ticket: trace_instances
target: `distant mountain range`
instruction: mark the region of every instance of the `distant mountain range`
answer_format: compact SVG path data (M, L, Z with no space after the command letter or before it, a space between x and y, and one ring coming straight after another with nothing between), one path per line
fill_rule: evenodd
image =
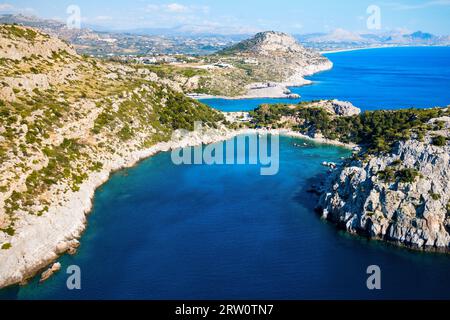
M180 54L188 54L201 55L213 53L219 51L252 36L249 34L212 34L200 28L185 26L179 26L175 28L148 28L118 31L108 31L104 28L92 26L88 28L76 29L68 29L63 22L18 14L0 15L0 23L16 24L38 28L44 32L56 36L72 43L79 53L101 56L116 55ZM365 47L392 46L420 46L424 45L435 46L450 46L450 36L438 36L420 31L411 33L396 31L377 33L358 33L341 29L337 29L329 33L317 33L298 35L294 37L306 47L323 51Z
M43 32L60 38L73 44L79 53L98 56L119 55L175 54L193 54L202 55L215 52L231 45L245 38L245 35L229 36L202 34L184 34L181 30L172 32L170 29L147 29L116 31L107 31L98 27L75 29L68 29L65 23L59 21L18 14L16 15L10 14L0 15L0 24L15 24L37 28Z
M402 45L413 46L420 46L424 45L437 46L446 46L450 45L450 36L437 36L430 33L419 31L411 33L396 31L373 34L354 33L343 29L337 29L329 33L322 33L299 35L297 37L304 45L321 49L333 49L359 47L392 46L398 46Z

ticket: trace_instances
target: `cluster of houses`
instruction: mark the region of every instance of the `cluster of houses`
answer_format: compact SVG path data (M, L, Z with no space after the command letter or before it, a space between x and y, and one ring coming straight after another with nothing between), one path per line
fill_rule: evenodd
M143 55L145 56L131 55L115 56L115 58L123 62L142 64L146 65L165 64L185 64L188 62L194 62L193 68L210 70L211 69L231 69L236 68L231 64L226 62L220 61L214 63L206 64L204 60L199 60L193 57L189 60L190 56L179 60L179 56L174 55L170 54L157 54L153 55ZM248 58L243 61L244 63L249 64L258 65L259 63L257 59ZM265 87L269 87L272 85L270 84L260 84Z
M168 63L175 63L179 62L178 59L173 56L167 55L164 55L160 56L150 56L136 57L132 60L137 63L146 64Z
M124 62L132 62L134 63L150 65L162 63L182 63L182 61L179 61L175 56L169 55L155 55L143 56L129 55L126 55L117 57L116 58Z
M249 64L258 65L259 63L260 62L256 59L252 58L248 58L244 60L244 63Z

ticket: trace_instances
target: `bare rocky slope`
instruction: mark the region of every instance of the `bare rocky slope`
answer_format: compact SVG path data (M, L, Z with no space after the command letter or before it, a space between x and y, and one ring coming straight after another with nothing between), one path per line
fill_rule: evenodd
M78 239L85 228L86 218L91 206L91 199L96 188L106 180L112 171L135 164L139 160L160 151L190 144L206 143L224 139L230 132L222 123L224 119L222 114L184 96L178 83L160 77L147 69L87 58L77 55L71 46L60 40L41 33L34 29L10 25L0 25L0 287L22 282L39 271L65 252L73 253L78 245ZM219 128L210 134L192 134L173 141L172 134L176 129L192 130L195 121L202 121L205 128Z
M435 140L437 136L449 138L450 118L446 117L430 120L429 124L441 123L442 128L426 135L422 141L414 139L398 142L389 154L372 157L366 161L354 160L347 163L333 173L318 204L324 218L333 221L349 232L365 235L371 238L386 240L414 248L443 251L448 251L450 244L450 148L447 140Z

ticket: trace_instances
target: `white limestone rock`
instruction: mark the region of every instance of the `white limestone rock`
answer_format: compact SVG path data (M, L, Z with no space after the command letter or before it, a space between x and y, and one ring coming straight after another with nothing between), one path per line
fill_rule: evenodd
M447 251L450 246L450 216L449 212L450 196L450 146L439 147L431 144L431 135L427 135L424 142L413 140L398 143L391 154L372 158L367 162L354 161L340 168L333 173L326 185L326 192L320 198L319 207L322 211L323 217L336 223L341 227L352 233L356 233L368 236L372 238L391 241L414 248ZM379 178L378 173L390 166L398 170L409 168L417 170L419 175L413 183L403 183L399 181L388 183ZM395 160L400 160L401 164L392 166ZM450 136L446 130L446 137Z

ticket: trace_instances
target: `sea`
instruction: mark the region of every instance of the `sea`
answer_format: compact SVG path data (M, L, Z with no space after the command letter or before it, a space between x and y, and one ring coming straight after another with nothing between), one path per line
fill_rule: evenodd
M294 138L280 137L279 174L262 177L259 165L174 165L170 153L161 153L140 163L135 167L115 173L107 183L97 190L88 226L77 254L61 256L62 271L40 285L36 276L27 286L6 288L0 292L0 299L210 299L450 299L450 255L418 252L377 241L372 241L340 231L332 224L321 220L314 210L318 197L308 192L310 186L329 174L322 162L339 162L352 152L340 147L320 144ZM336 98L348 101L365 110L442 106L450 104L450 48L419 48L387 48L336 53L327 55L334 63L334 69L310 77L313 85L291 89L305 100ZM262 103L283 101L278 99L228 100L203 100L212 107L226 111L241 111L252 110ZM67 267L79 266L81 290L69 290ZM379 266L381 290L369 290L367 283L371 266Z

